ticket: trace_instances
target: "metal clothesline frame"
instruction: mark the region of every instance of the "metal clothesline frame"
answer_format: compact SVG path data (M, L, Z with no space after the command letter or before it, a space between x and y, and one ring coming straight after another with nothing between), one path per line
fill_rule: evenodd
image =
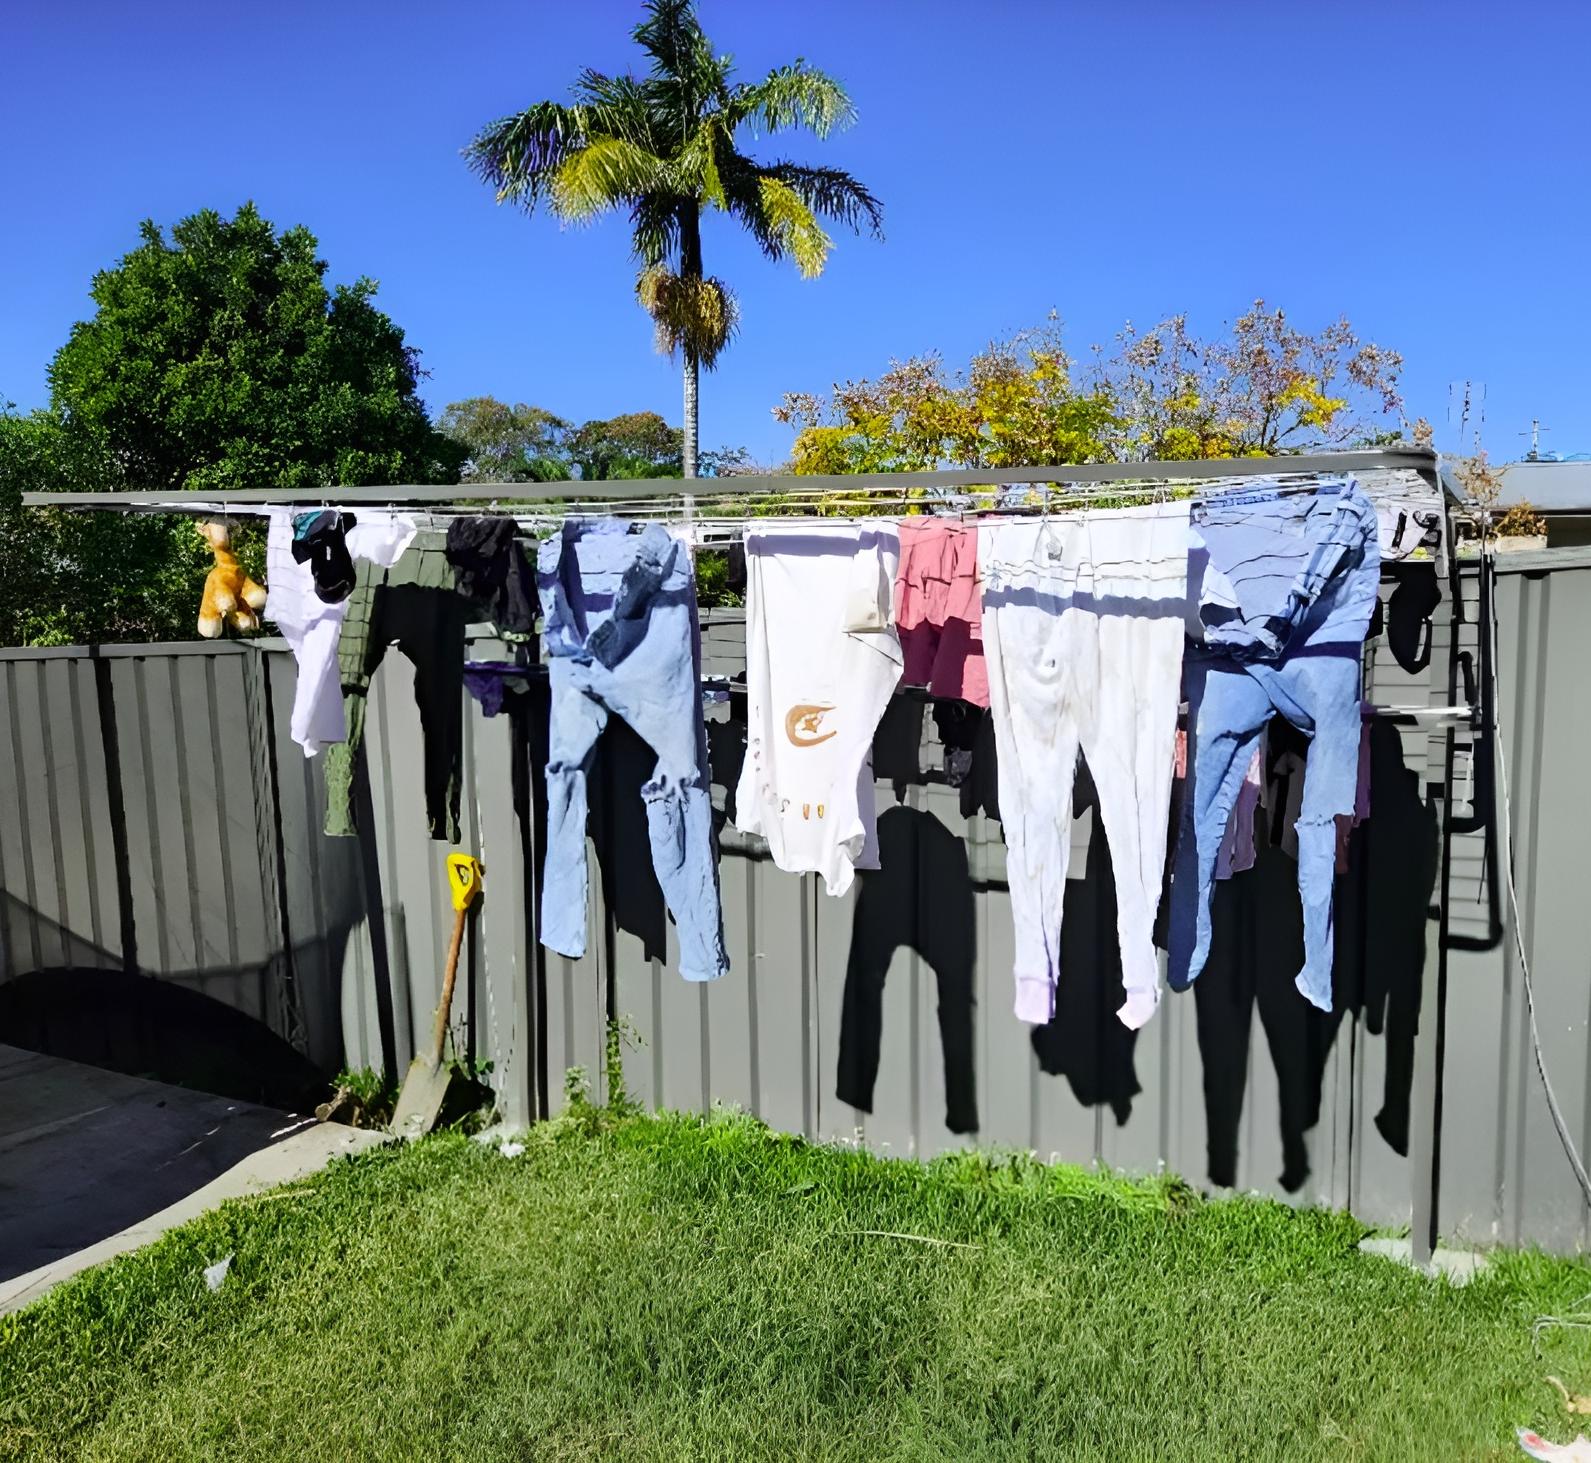
M1416 1048L1410 1163L1412 1260L1428 1265L1438 1238L1449 950L1461 947L1450 931L1454 833L1483 829L1490 849L1495 836L1495 808L1478 805L1460 821L1452 808L1458 726L1469 724L1476 758L1492 744L1489 699L1470 694L1470 654L1459 646L1459 629L1466 621L1462 572L1452 535L1453 519L1471 506L1456 477L1433 449L1409 446L1280 457L970 469L818 476L775 475L720 478L354 486L237 490L220 494L166 491L25 493L23 507L130 513L226 514L235 510L327 506L408 509L437 515L495 509L523 518L553 519L584 510L599 514L633 509L654 517L665 503L685 522L698 521L707 533L733 515L712 510L729 501L787 497L791 507L855 504L875 510L890 505L955 507L954 493L1027 486L1048 489L1034 507L1042 511L1101 497L1163 494L1169 489L1283 479L1298 481L1363 473L1416 474L1443 506L1445 563L1449 628L1445 703L1437 707L1377 707L1375 715L1444 733L1444 779L1441 787L1440 869L1432 917L1437 925L1434 1021L1421 1021ZM1478 565L1480 626L1491 623L1491 576L1485 559ZM1491 651L1483 641L1477 652L1488 669ZM908 496L923 490L938 490L932 498Z
M434 508L455 504L514 504L539 505L653 503L667 499L730 499L785 495L816 499L835 495L854 497L890 489L900 496L914 489L971 490L1018 486L1061 486L1106 495L1222 481L1332 475L1379 470L1415 472L1453 503L1462 501L1462 493L1434 450L1399 447L1276 457L966 469L808 476L781 474L685 479L575 480L553 483L481 483L313 487L285 489L243 489L221 493L178 491L27 492L22 506L124 512L211 512L232 508L329 505Z

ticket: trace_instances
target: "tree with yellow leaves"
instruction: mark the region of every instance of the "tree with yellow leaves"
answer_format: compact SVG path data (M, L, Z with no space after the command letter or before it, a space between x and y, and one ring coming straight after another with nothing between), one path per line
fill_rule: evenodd
M1185 316L1172 317L1141 333L1129 324L1118 335L1112 352L1097 348L1083 371L1065 351L1057 318L976 354L965 369L951 374L937 354L895 362L878 378L837 384L827 398L808 393L788 393L773 414L796 429L790 468L802 474L896 471L1270 455L1345 444L1377 435L1376 416L1400 413L1398 352L1360 341L1344 318L1313 336L1294 328L1283 313L1256 301L1223 338L1203 343L1189 333Z

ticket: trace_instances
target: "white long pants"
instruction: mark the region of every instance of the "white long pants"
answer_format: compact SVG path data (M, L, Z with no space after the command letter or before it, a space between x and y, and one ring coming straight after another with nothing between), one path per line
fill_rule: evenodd
M874 734L900 677L903 659L893 620L893 591L899 556L899 534L893 523L862 527L817 521L752 528L746 533L748 746L736 794L736 827L767 838L775 865L784 871L821 873L831 896L848 890L857 868L877 869L876 807L870 755Z
M267 602L264 616L274 622L294 654L297 676L289 733L308 758L316 756L328 744L344 740L346 733L337 651L348 601L328 604L317 598L310 564L297 562L292 555L294 513L287 510L273 510L269 516L267 543ZM415 536L416 526L410 517L383 512L360 514L346 538L351 557L368 559L385 567L393 566Z
M983 586L983 631L998 759L998 791L1015 928L1016 1015L1029 1023L1047 1023L1054 1011L1076 758L1080 747L1093 775L1115 875L1125 1000L1117 1015L1131 1029L1144 1025L1159 1004L1159 970L1152 932L1163 879L1180 689L1190 505L1184 502L1115 510L1092 510L1076 517L1003 523L980 527L979 554Z

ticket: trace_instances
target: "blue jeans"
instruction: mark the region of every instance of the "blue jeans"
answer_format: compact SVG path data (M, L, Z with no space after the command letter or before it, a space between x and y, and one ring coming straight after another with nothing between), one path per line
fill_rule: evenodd
M538 580L551 689L547 790L548 806L540 933L542 944L572 958L585 954L587 924L587 779L598 740L611 714L621 717L657 754L656 769L644 788L653 868L678 929L681 975L690 980L713 979L729 969L723 941L700 685L694 581L686 548L657 523L635 535L619 520L570 520L538 549Z
M1190 734L1188 773L1171 891L1169 982L1174 989L1187 989L1205 965L1211 937L1210 903L1219 844L1259 738L1273 713L1279 713L1310 738L1297 831L1305 958L1296 986L1316 1007L1331 1010L1336 817L1354 813L1360 739L1363 642L1380 583L1375 508L1352 481L1336 493L1293 497L1249 491L1213 499L1194 523L1201 542L1190 564L1190 594L1197 579L1205 588L1198 605L1204 643L1189 646L1183 665Z

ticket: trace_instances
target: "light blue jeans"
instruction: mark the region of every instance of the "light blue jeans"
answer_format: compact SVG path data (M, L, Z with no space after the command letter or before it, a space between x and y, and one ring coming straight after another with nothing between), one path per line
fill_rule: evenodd
M623 520L573 520L538 548L538 581L551 688L546 843L541 908L541 943L576 959L586 951L588 878L586 853L587 781L597 742L611 714L619 716L657 753L656 769L644 788L653 867L680 938L680 973L688 980L714 979L729 969L723 941L700 685L696 600L688 549L657 523L634 535Z
M1351 480L1336 491L1307 496L1248 490L1213 499L1194 520L1200 542L1190 559L1190 597L1197 592L1203 643L1189 646L1183 665L1190 734L1188 774L1171 892L1169 982L1174 989L1186 989L1205 966L1211 935L1210 904L1218 851L1230 813L1265 725L1278 712L1310 738L1297 832L1305 953L1297 989L1318 1008L1331 1010L1336 817L1354 813L1360 740L1363 642L1379 587L1379 553L1375 509Z

